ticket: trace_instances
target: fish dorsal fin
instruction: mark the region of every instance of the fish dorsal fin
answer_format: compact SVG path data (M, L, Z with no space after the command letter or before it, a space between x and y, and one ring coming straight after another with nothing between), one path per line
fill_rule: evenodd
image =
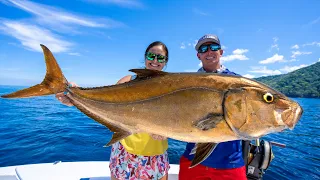
M170 73L166 72L160 71L157 70L145 69L130 69L129 71L136 73L137 77L136 79L138 79L136 80L148 78L155 77L165 75Z
M190 168L194 167L202 162L208 157L210 156L210 155L214 150L218 144L216 143L197 143L196 146L196 152L191 164L189 168Z

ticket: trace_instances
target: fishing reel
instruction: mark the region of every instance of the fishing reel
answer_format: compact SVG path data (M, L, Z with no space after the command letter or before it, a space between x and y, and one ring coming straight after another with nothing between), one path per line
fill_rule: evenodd
M256 139L255 144L248 142L244 142L248 145L244 144L244 145L247 150L243 152L248 154L246 158L245 156L245 160L247 167L247 179L250 180L261 180L264 173L264 171L266 171L270 165L271 161L274 159L274 155L272 151L272 145L280 146L281 147L285 147L285 145L279 143L262 140Z

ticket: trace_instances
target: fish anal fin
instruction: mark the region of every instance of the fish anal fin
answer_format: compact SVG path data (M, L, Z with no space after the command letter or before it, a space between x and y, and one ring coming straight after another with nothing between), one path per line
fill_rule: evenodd
M155 70L145 69L130 69L129 71L136 73L137 77L136 79L138 80L140 79L149 78L153 77L160 76L168 74L167 72Z
M74 104L78 109L89 117L103 125L107 127L113 134L112 139L104 146L108 146L111 145L116 142L119 141L124 138L132 134L130 133L132 132L128 132L123 129L108 122L104 119L97 115L96 115L85 108L80 104L82 103L77 103L77 101L73 101L71 97L70 101L71 99L72 104ZM71 92L70 92L71 94L73 93ZM74 96L76 96L75 93Z
M112 135L112 139L103 147L105 147L109 146L125 138L130 135L132 134L129 132L123 131L119 131L121 132L116 132Z
M216 143L197 143L196 145L197 147L195 155L189 168L192 168L204 161L206 158L210 156L210 155L214 150L218 144Z
M112 139L103 147L106 147L112 145L112 144L117 142L125 138L130 135L131 135L131 133L126 131L121 128L110 123L98 116L83 108L81 108L76 105L75 105L80 111L84 113L91 118L100 123L104 125L112 132L113 132ZM74 105L76 103L72 101Z
M217 124L223 120L224 120L224 116L222 114L218 114L210 113L208 114L203 118L195 122L194 125L195 127L204 131L211 129L216 127Z

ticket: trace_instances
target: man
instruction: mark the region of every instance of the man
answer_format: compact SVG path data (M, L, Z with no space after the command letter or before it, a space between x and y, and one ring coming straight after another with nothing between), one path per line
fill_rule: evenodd
M242 155L241 140L233 141L219 143L210 156L200 164L190 169L189 167L194 156L189 154L194 147L195 143L188 143L185 151L180 160L180 166L179 179L184 180L196 180L204 179L208 180L231 179L242 180L246 179L246 169L244 165L244 161ZM215 35L208 34L200 38L198 42L195 47L198 53L197 54L198 59L202 62L202 67L197 72L217 73L221 74L238 75L230 71L220 64L220 58L223 54L219 38Z

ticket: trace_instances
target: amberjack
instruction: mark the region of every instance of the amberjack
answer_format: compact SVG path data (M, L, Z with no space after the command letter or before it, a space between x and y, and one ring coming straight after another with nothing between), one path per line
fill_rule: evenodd
M106 126L113 134L112 139L106 144L108 146L134 133L146 132L163 136L182 141L197 143L192 153L195 153L191 168L200 163L210 155L218 143L236 140L251 140L259 138L267 134L294 128L301 116L303 111L300 105L279 92L264 84L241 76L222 75L214 73L173 73L144 69L131 69L130 71L136 73L137 78L129 82L116 85L89 88L77 87L70 87L53 55L46 46L41 45L44 53L47 71L44 79L40 84L9 94L0 96L4 98L23 98L55 94L64 92L76 108L94 120Z

